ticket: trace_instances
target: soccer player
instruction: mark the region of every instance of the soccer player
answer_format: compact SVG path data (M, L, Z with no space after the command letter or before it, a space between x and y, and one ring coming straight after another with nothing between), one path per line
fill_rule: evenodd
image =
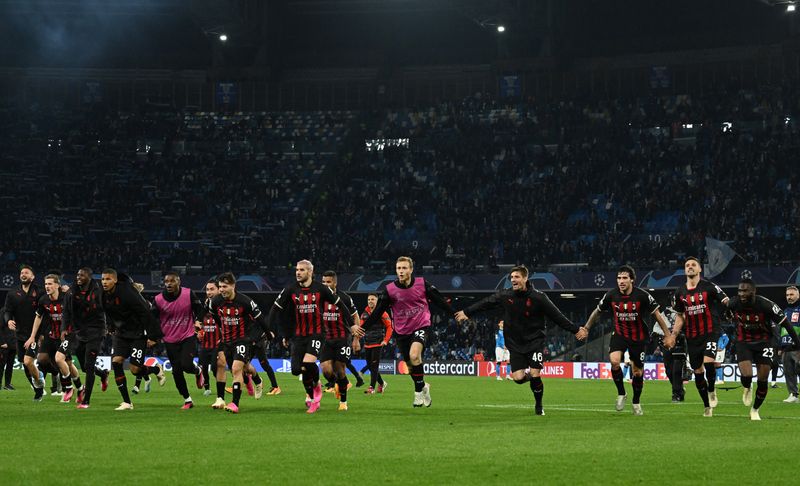
M475 303L463 310L456 313L455 317L461 323L478 313L502 307L503 315L505 344L509 351L509 360L512 372L512 379L519 384L529 382L535 401L535 415L546 415L543 406L543 396L544 388L541 375L544 360L543 351L546 344L545 325L546 318L574 334L577 339L584 340L588 334L587 330L570 322L544 293L533 288L532 282L528 281L529 270L523 264L512 268L510 273L511 289L505 289Z
M672 391L672 403L679 403L685 401L685 390L683 384L683 376L686 359L686 341L684 333L679 333L675 338L675 343L672 348L668 348L664 343L664 336L659 326L655 326L652 333L658 336L659 342L663 357L665 372L671 385ZM667 323L672 323L671 330L674 323L676 313L671 307L667 307Z
M584 326L588 332L603 311L612 313L615 328L610 339L609 355L613 380L618 392L615 407L618 412L623 410L627 395L625 391L623 373L620 365L625 351L629 352L633 369L632 387L633 391L632 408L634 415L643 415L640 399L644 383L643 379L645 351L649 340L650 332L644 320L645 316L652 315L656 320L664 335L664 345L669 348L674 347L675 339L672 335L655 299L647 291L634 286L635 272L633 268L625 264L617 270L617 287L607 292L592 313Z
M213 374L216 379L217 371L217 349L220 337L219 333L219 329L213 314L207 308L202 320L202 326L198 332L198 338L200 341L199 364L204 376L204 396L208 396L211 394L210 387L210 370L213 370ZM205 284L206 300L206 308L214 297L219 294L219 288L216 279L211 279Z
M504 330L504 321L500 320L498 324L498 328L495 336L496 346L495 350L496 372L496 379L500 382L502 379L503 369L505 368L504 363L508 364L509 358L509 352L505 345ZM510 380L511 376L506 368L506 378Z
M423 356L431 320L430 302L445 310L449 316L455 314L448 300L431 284L421 277L413 277L413 259L404 255L396 260L396 272L398 279L386 285L379 298L376 307L364 324L364 329L368 332L371 326L378 325L378 321L384 312L391 308L396 341L409 370L414 385L413 407L431 407L430 385L424 381Z
M322 315L326 330L325 338L326 342L320 354L320 359L323 375L330 381L335 381L336 395L340 401L338 411L348 411L347 392L350 384L346 374L346 365L350 358L352 351L351 345L355 330L361 331L359 316L352 299L347 293L337 291L337 274L333 271L329 270L323 273L322 282L342 302L342 306L324 302L323 315ZM348 312L352 315L350 321L353 329L345 325L344 312Z
M753 405L750 411L750 419L756 421L761 420L759 410L767 395L768 389L768 380L775 351L773 343L773 324L784 327L795 344L799 342L797 334L780 308L770 300L756 294L756 286L752 279L744 278L738 285L737 295L726 304L737 326L737 339L736 350L743 391L743 403L747 406ZM753 400L751 387L753 361L757 367L757 385L755 400ZM794 350L798 350L798 345L794 344Z
M354 335L360 337L363 333L352 321L352 311L326 286L313 280L313 264L307 260L302 260L296 263L295 275L296 281L283 289L274 302L269 315L270 329L277 329L280 321L281 335L291 337L291 371L294 376L300 375L307 395L306 399L307 413L312 414L318 411L322 394L322 389L319 382L319 369L315 361L320 355L325 339L325 322L323 318L325 304L331 304L337 307L340 312L345 325L350 328ZM284 346L288 345L287 337L283 337Z
M92 277L92 269L84 267L78 270L75 281L66 294L63 317L66 329L75 329L76 339L66 339L67 347L62 354L67 355L77 355L81 368L85 374L85 384L78 392L77 409L89 409L90 401L96 374L100 376L103 392L107 387L108 372L96 367L96 360L106 333L106 318L103 306L102 289ZM59 351L60 354L64 346L62 341L62 347Z
M694 372L695 384L704 405L704 416L711 417L718 402L715 389L716 373L715 361L721 328L720 319L720 309L729 302L729 298L720 287L705 279L701 278L702 268L698 258L688 257L683 265L687 281L674 292L672 299L672 307L677 314L672 333L676 338L682 330L687 339L687 351L690 365Z
M40 296L37 306L36 313L30 337L25 343L26 348L36 344L39 336L43 330L47 329L39 349L37 358L39 365L54 369L58 368L61 372L61 381L65 396L62 401L69 402L73 392L70 377L78 377L77 369L70 361L69 365L63 362L63 366L57 365L56 354L61 344L62 332L66 331L63 327L63 318L64 296L60 288L60 276L53 274L48 274L45 278L45 295Z
M41 295L41 290L34 282L35 276L32 268L27 265L21 265L19 278L21 283L18 287L10 289L6 296L4 308L5 308L4 318L9 329L16 332L16 344L17 360L22 364L26 377L34 390L34 400L40 400L44 392L44 382L41 378L35 362L38 348L38 341L26 348L24 344L30 336L38 301Z
M184 400L182 407L185 411L194 407L193 401L190 395L184 374L190 374L194 376L197 388L202 390L205 386L205 379L201 367L194 362L198 344L196 334L196 328L201 328L204 311L202 302L191 289L181 286L180 276L174 272L167 272L163 278L164 289L161 293L155 296L153 312L158 317L163 338L168 357L172 365L173 375L177 390Z
M381 316L381 320L382 326L373 326L370 330L366 331L364 338L364 347L366 356L367 366L370 372L370 385L364 393L366 394L383 393L386 387L386 383L381 376L379 368L382 350L387 346L392 336L392 322L387 312L384 312ZM362 326L378 304L378 295L375 293L369 293L367 299L367 305L361 316L360 322Z
M782 402L787 403L799 403L798 394L797 368L800 363L800 352L792 350L794 343L788 333L785 329L781 329L781 347L783 351L782 356L783 365L789 396ZM800 295L796 286L788 286L785 295L788 306L783 310L789 323L794 329L796 333L800 334L800 302L798 302Z
M217 399L211 408L226 410L232 413L239 413L239 404L245 371L250 360L253 343L261 338L267 331L266 323L257 303L245 295L236 291L236 279L232 273L226 272L218 276L219 295L212 298L209 304L211 311L217 320L220 332L220 342L218 348L217 379ZM226 405L224 399L227 365L233 373L232 401ZM254 379L260 380L256 373Z
M131 278L124 274L119 274L114 268L107 268L102 271L101 282L103 288L102 303L113 332L112 357L111 365L117 386L123 401L115 410L120 411L132 410L133 408L127 386L127 380L123 366L125 359L129 360L130 372L134 375L139 375L147 367L144 363L145 351L149 342L153 343L162 337L162 333L157 322L151 314L150 305L134 286ZM149 367L146 372L158 375L159 384L163 386L165 379L162 367L158 366Z

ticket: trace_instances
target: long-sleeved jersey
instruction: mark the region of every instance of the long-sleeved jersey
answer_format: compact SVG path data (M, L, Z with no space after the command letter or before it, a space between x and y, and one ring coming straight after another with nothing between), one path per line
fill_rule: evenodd
M502 308L504 312L504 333L506 349L516 353L529 353L535 351L541 351L539 340L545 338L546 318L572 333L577 333L580 327L570 322L543 292L532 288L531 281L525 290L517 291L510 289L502 290L464 309L464 313L468 316L493 309Z

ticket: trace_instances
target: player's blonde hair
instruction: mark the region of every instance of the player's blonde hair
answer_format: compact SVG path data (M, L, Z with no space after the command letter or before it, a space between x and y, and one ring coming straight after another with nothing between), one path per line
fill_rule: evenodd
M397 259L396 263L402 262L406 262L409 263L410 268L413 269L414 267L414 263L411 257L405 256L401 256Z
M312 262L306 259L302 260L301 260L296 263L296 266L300 266L302 264L306 266L308 266L310 272L313 273L314 266L313 266Z

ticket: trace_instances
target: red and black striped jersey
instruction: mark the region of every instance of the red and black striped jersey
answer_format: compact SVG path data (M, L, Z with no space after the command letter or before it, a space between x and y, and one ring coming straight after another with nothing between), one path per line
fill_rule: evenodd
M220 340L220 334L218 325L214 315L210 312L208 312L203 316L201 332L202 330L201 345L203 349L213 349L217 347Z
M245 295L237 292L232 300L226 300L221 294L210 301L210 309L217 322L220 335L220 342L228 343L243 339L255 339L254 330L257 319L261 318L262 314L256 302Z
M732 313L737 327L737 342L770 342L773 338L773 325L780 325L786 318L781 308L767 298L756 295L753 302L745 304L736 296L729 302L728 306Z
M640 288L634 287L631 293L627 295L621 293L619 288L615 288L606 293L599 303L597 310L611 312L615 328L615 333L627 339L638 342L649 339L650 332L644 320L645 316L650 315L658 310L659 306L651 294Z
M294 323L293 336L319 336L325 333L326 328L323 316L325 310L324 303L340 306L341 300L328 287L319 282L314 281L307 287L302 287L297 281L282 290L273 304L273 310L278 308L278 312L271 312L271 315L281 314ZM351 317L347 316L344 321L351 322Z
M49 329L48 336L53 339L60 340L62 331L72 332L68 329L64 329L63 322L64 300L64 294L59 292L59 297L55 300L45 293L39 298L36 312L36 316L41 318L42 320L39 330L40 335Z
M323 318L326 328L326 339L330 340L347 338L352 335L350 328L345 322L341 312L348 312L351 316L355 311L355 307L352 298L347 294L343 292L336 292L343 305L348 310L342 310L334 304L328 303L324 303Z
M677 312L683 314L684 320L683 332L689 339L699 336L715 334L719 332L720 310L723 301L728 298L724 291L718 286L707 280L701 278L696 287L689 289L685 284L676 290L672 299L672 307Z

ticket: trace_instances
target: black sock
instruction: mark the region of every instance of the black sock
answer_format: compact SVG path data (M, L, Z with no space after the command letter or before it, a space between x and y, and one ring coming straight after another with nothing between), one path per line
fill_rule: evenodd
M530 380L530 387L534 395L535 400L537 409L542 407L543 390L543 383L541 377L532 377Z
M365 373L368 369L369 371L369 364L367 363L360 371L361 374Z
M225 393L225 387L226 383L223 381L217 381L216 383L217 393L217 397L223 399L224 401Z
M256 385L258 385L262 383L262 380L258 374L259 373L255 373L252 377L253 383Z
M751 388L752 382L752 376L742 376L741 379L741 383L744 389L745 388Z
M309 397L313 399L314 390L316 383L318 379L318 369L315 363L303 363L301 368L302 372L302 379L305 390ZM317 371L316 376L314 371Z
M351 361L347 361L346 366L347 369L356 377L358 381L362 381L362 378L360 374Z
M623 372L621 368L613 369L612 367L611 372L613 381L617 389L618 395L626 395L624 384Z
M114 373L115 381L122 397L124 403L131 403L130 399L129 394L127 387L127 380L124 371L123 367L123 363L112 362L112 368Z
M424 368L422 364L417 365L411 365L410 375L414 383L415 392L421 392L425 386L424 373Z
M347 388L349 384L349 381L346 376L345 377L337 380L339 390L340 398L340 402L347 402Z
M684 394L683 381L683 367L684 359L674 359L672 366L672 385L673 395L679 398L682 398Z
M238 407L239 402L241 395L241 388L242 384L238 382L234 382L233 384L232 395L232 402Z
M708 392L712 394L715 390L716 374L716 367L714 363L704 363L705 372L706 378L708 385Z
M72 388L72 383L69 372L68 373L67 375L60 375L60 380L62 388L65 391L71 388Z
M73 384L76 389L80 389L82 386L82 382L79 376L72 380Z
M632 404L639 404L643 388L644 380L643 376L638 376L634 375L632 379L632 383L633 395Z
M277 388L278 386L274 370L269 363L267 359L260 361L262 367L266 373L270 382L272 388Z
M696 386L704 405L706 408L710 407L709 400L708 391L708 387L705 375L701 372L702 373L694 373Z
M141 375L136 375L135 380L135 387L138 388L141 386L142 379Z
M757 410L761 406L765 399L767 395L768 391L768 381L763 381L757 380L757 387L755 395L755 399L753 403L753 408Z

